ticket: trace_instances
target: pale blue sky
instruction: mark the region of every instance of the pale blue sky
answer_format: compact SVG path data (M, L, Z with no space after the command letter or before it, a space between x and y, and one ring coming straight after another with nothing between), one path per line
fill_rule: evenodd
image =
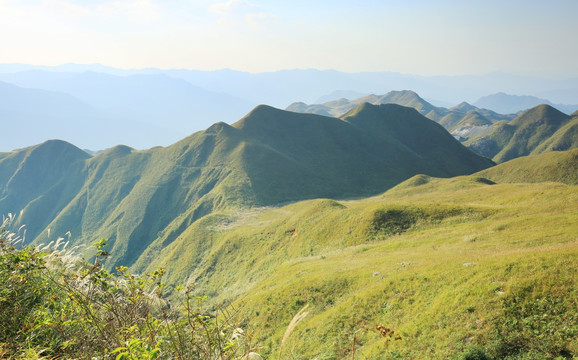
M574 20L578 12L578 0L486 0L482 1L450 0L441 1L409 0L310 1L229 0L0 0L0 63L21 63L41 65L57 65L67 63L96 63L123 68L159 67L210 70L226 68L254 72L301 68L333 69L349 72L372 71L389 71L425 75L483 74L496 71L525 75L563 77L578 76L578 21Z

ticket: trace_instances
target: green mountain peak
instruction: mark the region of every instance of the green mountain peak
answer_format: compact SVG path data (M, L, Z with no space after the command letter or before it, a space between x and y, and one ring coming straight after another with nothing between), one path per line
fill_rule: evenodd
M569 119L571 117L551 106L546 104L542 104L529 109L516 118L510 123L519 125L540 122L546 122L554 126L558 126Z
M511 121L498 123L490 132L474 138L465 143L471 148L478 153L491 158L497 162L504 162L520 156L542 153L553 150L567 150L578 146L578 118L573 118L548 105L543 104L529 109Z

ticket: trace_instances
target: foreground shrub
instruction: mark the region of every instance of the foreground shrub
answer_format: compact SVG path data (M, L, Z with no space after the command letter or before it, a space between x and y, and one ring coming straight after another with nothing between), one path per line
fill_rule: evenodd
M472 346L464 351L464 352L457 357L456 360L491 360L490 356L486 354L484 350L476 346Z
M245 332L232 324L233 311L207 312L202 309L203 298L192 296L192 286L180 287L178 296L171 302L163 293L162 269L138 276L130 273L126 267L119 267L114 274L103 268L102 262L107 256L105 239L95 244L97 257L90 263L76 255L76 249L68 250L62 239L43 248L18 246L23 242L18 231L8 231L12 217L4 218L0 228L0 352L0 358L26 359L47 358L108 359L239 359L252 354L250 339Z

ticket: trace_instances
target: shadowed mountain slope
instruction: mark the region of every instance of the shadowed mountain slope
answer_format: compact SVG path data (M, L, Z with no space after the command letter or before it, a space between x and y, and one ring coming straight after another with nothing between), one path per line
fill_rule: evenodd
M497 162L504 162L520 156L541 153L554 150L566 150L578 147L578 117L569 116L548 105L539 105L525 112L509 123L504 122L497 124L490 132L469 140L465 143L469 148L478 153L491 158Z

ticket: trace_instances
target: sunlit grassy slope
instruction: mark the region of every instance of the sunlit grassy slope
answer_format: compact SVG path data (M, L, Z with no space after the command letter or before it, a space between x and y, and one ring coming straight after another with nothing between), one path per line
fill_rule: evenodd
M447 359L457 356L474 345L496 358L541 359L577 355L578 281L578 188L558 182L528 183L532 175L523 176L516 184L501 184L476 175L442 180L418 174L380 196L360 200L340 201L323 199L304 201L278 208L257 208L247 212L220 212L203 218L157 255L140 264L142 268L162 266L168 269L167 282L195 281L199 293L208 295L214 304L235 300L256 339L264 346L262 353L277 359L284 333L293 316L306 305L308 314L294 329L284 347L283 357L303 359L338 359L349 358L364 359ZM575 151L537 158L529 157L517 160L520 168L535 163L573 162ZM382 336L377 326L394 330Z
M534 183L548 181L552 181L564 183L570 185L578 185L578 149L565 151L552 151L541 154L522 157L514 159L485 170L479 171L476 175L501 183L512 183L527 182Z

